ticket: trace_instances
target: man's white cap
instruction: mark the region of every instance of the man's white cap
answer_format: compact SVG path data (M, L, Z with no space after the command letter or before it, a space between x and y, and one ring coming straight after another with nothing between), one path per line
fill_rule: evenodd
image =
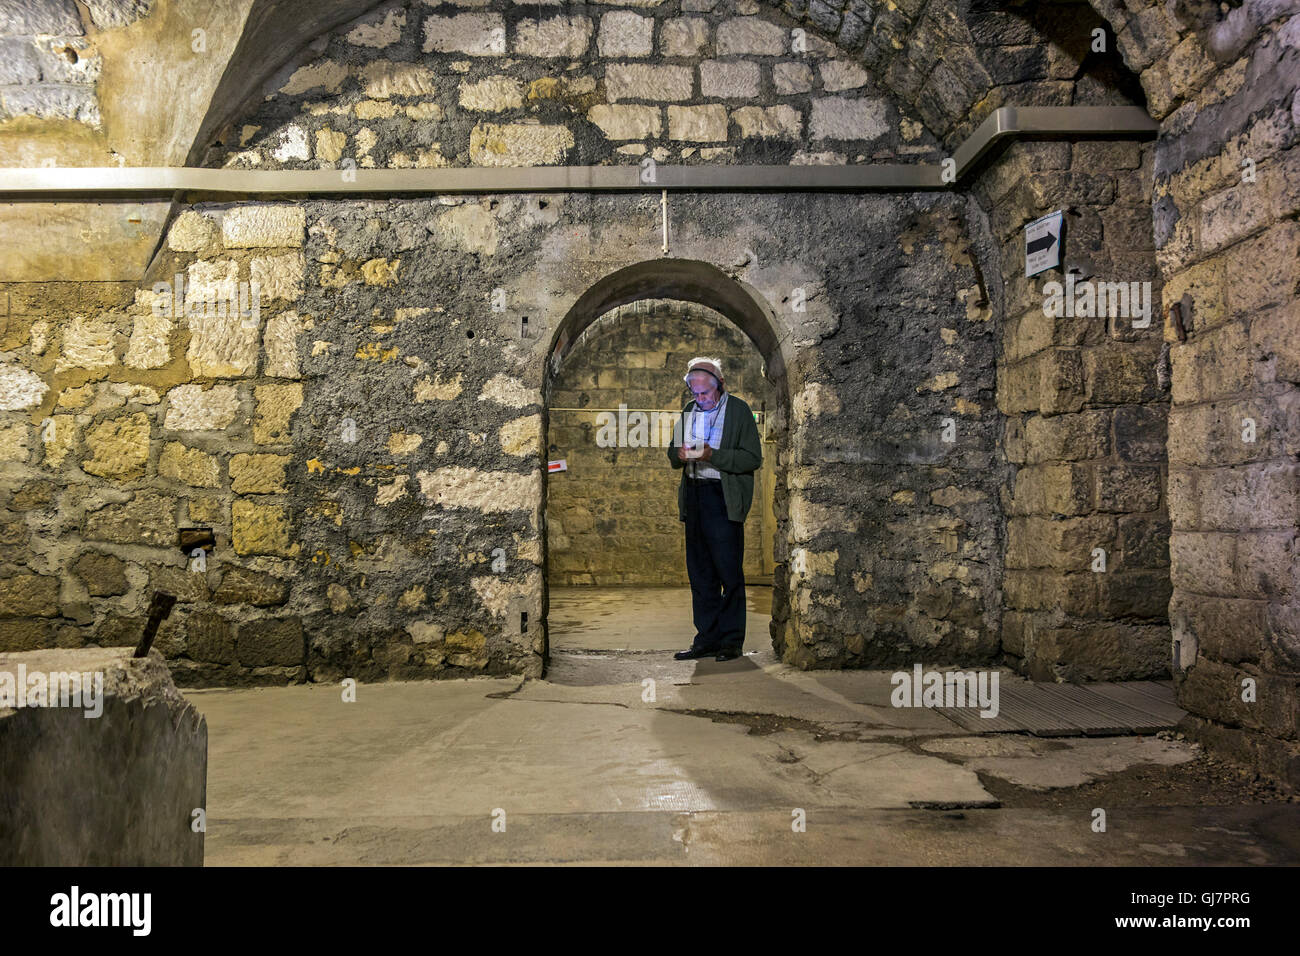
M695 357L688 364L688 370L683 379L689 386L689 377L692 372L701 371L709 373L721 384L724 380L720 359L705 357Z

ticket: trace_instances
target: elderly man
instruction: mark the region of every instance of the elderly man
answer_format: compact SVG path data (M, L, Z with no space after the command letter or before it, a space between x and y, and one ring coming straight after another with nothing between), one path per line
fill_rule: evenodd
M741 399L726 392L720 359L697 357L690 362L684 379L695 399L687 404L667 451L671 466L684 470L678 493L679 519L685 523L686 562L692 593L695 636L690 649L674 654L679 661L713 656L720 662L740 657L745 636L746 606L743 571L744 521L753 501L754 473L762 463L760 439L751 408Z

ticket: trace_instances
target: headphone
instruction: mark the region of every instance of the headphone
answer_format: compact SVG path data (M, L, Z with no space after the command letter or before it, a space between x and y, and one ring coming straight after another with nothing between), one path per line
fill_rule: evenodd
M704 374L709 376L713 381L720 393L726 390L722 381L713 373L701 368L696 368L687 373L687 379L694 374ZM688 387L689 389L689 380Z

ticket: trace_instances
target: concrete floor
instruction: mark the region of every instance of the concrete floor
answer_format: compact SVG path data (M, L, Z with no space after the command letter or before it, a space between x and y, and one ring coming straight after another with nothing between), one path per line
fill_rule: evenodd
M1198 756L1192 744L1153 737L1048 740L1007 734L972 735L929 709L893 709L887 671L801 672L776 661L767 634L768 589L751 588L747 655L729 663L672 660L691 638L689 591L664 589L574 589L551 592L552 664L546 680L488 679L359 685L356 703L345 703L335 686L185 692L209 721L208 865L418 864L931 864L1082 865L1300 863L1300 806L1289 804L1214 806L1106 805L1107 832L1092 832L1092 804L1050 809L1010 805L988 788L1038 794L1105 780L1136 768L1176 769ZM806 832L793 831L795 817L806 819Z

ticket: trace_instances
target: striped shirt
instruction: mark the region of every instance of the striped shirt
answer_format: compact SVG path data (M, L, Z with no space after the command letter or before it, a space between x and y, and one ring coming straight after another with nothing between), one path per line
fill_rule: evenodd
M724 392L716 408L705 412L697 408L688 413L689 422L686 437L687 443L706 443L713 449L719 449L723 430L728 394ZM691 477L700 478L721 478L721 473L708 463L693 461L688 463Z

